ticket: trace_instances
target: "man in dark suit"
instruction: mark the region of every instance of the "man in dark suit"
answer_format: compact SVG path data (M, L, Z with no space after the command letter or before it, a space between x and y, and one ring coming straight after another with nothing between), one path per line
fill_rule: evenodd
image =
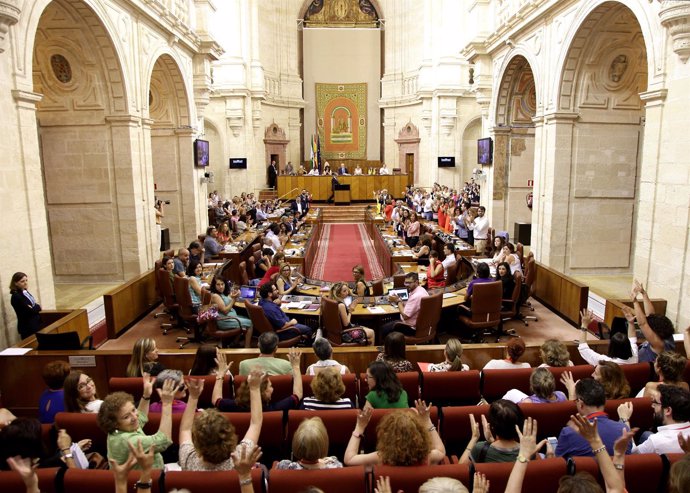
M268 167L268 184L269 188L275 189L277 184L277 178L278 172L277 170L275 161L272 161L270 165Z
M331 203L333 201L336 187L340 184L335 173L332 175L331 186L332 190L330 195L327 201L327 203Z
M340 166L338 169L338 174L341 175L349 175L348 171L344 163L341 162Z

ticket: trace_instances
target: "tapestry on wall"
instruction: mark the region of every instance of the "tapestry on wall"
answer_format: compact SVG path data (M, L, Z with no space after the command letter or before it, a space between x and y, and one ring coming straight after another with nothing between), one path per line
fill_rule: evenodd
M337 84L316 83L316 97L317 127L321 145L322 156L326 159L366 159L367 113L367 83Z

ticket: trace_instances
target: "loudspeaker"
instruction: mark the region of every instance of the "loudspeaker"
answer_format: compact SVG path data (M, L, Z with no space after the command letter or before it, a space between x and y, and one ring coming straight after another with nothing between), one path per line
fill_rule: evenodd
M160 251L165 251L170 249L170 237L169 228L162 228L161 233L161 240Z
M514 222L514 241L517 243L521 243L524 245L530 245L531 229L531 223L522 223Z

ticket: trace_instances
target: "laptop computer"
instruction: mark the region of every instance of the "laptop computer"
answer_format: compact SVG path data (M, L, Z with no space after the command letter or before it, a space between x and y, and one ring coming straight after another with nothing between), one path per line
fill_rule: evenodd
M253 286L247 286L245 285L240 287L240 298L244 300L248 300L251 301L255 299L257 295L257 287Z

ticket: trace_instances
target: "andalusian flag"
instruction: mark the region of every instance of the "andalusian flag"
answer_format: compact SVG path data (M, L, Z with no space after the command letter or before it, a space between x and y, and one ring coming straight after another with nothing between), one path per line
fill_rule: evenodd
M320 138L318 132L316 135L316 155L317 165L319 170L319 174L321 174L322 170L321 150L320 147Z
M317 141L317 137L314 135L312 135L311 141L310 156L312 164L312 169L317 168L318 168Z

